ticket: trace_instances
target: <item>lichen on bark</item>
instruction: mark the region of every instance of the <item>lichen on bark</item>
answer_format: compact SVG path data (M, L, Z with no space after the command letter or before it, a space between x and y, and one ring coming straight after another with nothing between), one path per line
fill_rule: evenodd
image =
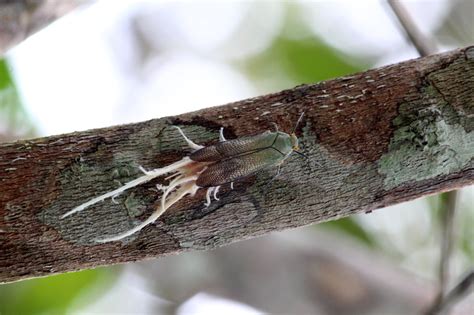
M465 128L465 123L470 122L461 119L455 108L445 101L433 104L433 99L443 100L443 98L433 86L429 85L423 89L422 95L428 96L417 102L406 102L399 105L399 114L392 122L396 129L390 142L388 152L382 156L379 162L379 173L385 175L384 184L384 189L390 189L411 181L418 181L433 178L440 175L444 175L460 171L471 164L474 157L474 131Z

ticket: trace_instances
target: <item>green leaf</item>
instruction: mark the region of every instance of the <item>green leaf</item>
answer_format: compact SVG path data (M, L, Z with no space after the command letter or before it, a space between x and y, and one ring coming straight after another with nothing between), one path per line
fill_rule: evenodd
M10 85L12 84L12 79L8 68L5 59L0 59L0 90L4 89Z
M0 134L0 142L3 140L12 140L19 137L32 137L35 133L33 126L25 110L24 109L7 62L5 59L0 59L0 130L6 134Z
M61 314L65 313L76 298L85 293L96 292L95 296L100 296L99 292L104 291L104 287L111 286L115 277L113 272L109 269L97 269L63 274L13 283L0 285L0 314L4 315L15 314Z
M343 56L342 54L331 47L324 44L317 37L312 37L301 39L293 39L280 36L276 38L271 47L261 54L246 61L242 66L245 70L257 83L270 80L273 81L274 89L289 88L288 84L292 84L313 83L353 73L362 70L363 66L355 66L348 57Z

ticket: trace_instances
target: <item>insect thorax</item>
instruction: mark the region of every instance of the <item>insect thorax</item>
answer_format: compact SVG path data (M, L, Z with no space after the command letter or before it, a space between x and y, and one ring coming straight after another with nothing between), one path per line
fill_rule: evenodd
M274 132L275 138L274 143L273 141L272 147L277 150L282 154L286 156L290 154L292 152L294 145L292 137L288 134L283 132Z

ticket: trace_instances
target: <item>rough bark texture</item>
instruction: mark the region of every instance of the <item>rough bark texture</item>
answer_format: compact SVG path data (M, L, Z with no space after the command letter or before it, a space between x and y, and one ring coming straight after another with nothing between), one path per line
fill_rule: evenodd
M12 47L25 39L34 33L70 11L79 5L88 2L85 0L16 0L12 1L0 1L0 57Z
M474 183L474 46L389 66L313 85L305 85L276 93L174 117L152 120L144 122L0 145L0 281L10 281L68 271L139 260L183 251L208 249L275 231L333 219L398 203L425 195L457 188ZM116 198L116 204L108 199L64 220L60 218L65 212L86 201L140 175L139 167L156 168L177 160L190 153L173 125L181 126L190 138L201 144L210 144L218 139L218 130L223 125L227 139L255 134L273 128L272 122L289 132L302 111L306 116L297 132L304 151L313 163L292 156L283 166L281 177L267 185L273 174L265 173L221 190L220 199L207 208L203 205L204 191L180 201L154 224L122 242L96 244L94 239L117 234L133 226L148 216L160 200L155 185L159 180L141 186L126 192Z

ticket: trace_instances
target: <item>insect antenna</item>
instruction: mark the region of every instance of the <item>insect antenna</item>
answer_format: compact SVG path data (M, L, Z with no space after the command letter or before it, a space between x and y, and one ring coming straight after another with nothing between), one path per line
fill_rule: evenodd
M303 153L299 151L295 150L292 151L294 152L306 159L309 159L309 157Z
M293 152L297 153L299 155L304 158L309 162L307 163L311 162L314 163L320 167L323 167L321 166L323 165L318 162L314 160L309 158L308 156L301 152L296 150L293 150Z
M296 131L298 126L303 118L304 114L304 111L299 117L292 132L292 134L295 134Z

